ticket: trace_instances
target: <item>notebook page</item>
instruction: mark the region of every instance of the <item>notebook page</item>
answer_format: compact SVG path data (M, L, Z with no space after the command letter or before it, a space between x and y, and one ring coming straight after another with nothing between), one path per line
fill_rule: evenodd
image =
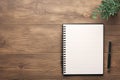
M66 54L65 52L66 56L66 65L65 70L66 70L64 74L103 74L103 24L64 24L65 27L66 25Z

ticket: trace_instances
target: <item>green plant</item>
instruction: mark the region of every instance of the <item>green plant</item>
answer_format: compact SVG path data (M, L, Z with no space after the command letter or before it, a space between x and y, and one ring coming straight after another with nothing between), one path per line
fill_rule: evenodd
M112 16L113 16L117 15L120 10L120 0L102 0L101 6L100 4L93 12L92 17L92 18L96 19L98 16L99 14L102 19L107 19L107 20Z

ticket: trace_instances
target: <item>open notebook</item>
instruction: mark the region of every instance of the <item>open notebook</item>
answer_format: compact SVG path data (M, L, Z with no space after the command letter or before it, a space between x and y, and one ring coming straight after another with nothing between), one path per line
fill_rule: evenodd
M103 45L104 31L103 26L104 28L103 24L63 24L63 75L102 75L103 73Z

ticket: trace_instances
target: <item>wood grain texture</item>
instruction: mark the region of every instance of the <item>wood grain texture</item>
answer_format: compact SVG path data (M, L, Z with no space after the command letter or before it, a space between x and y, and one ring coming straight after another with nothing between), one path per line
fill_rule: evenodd
M52 79L50 80L55 79L61 78L61 68L60 63L61 65L61 60L60 53L41 53L39 54L1 54L0 57L0 71L3 73L0 73L0 77L3 79L9 79L13 80L16 79L20 80L18 79L27 80L25 79L30 80L28 79L33 80L37 80L41 79L39 80ZM10 74L12 75L9 75ZM6 76L7 75L9 76Z
M99 18L95 20L91 18L91 14L94 8L98 6L101 2L101 0L92 0L88 2L88 0L56 0L1 0L0 3L0 80L119 80L120 78L120 56L119 51L120 53L120 14L114 17L111 17L108 21L99 19ZM62 36L62 24L64 23L104 23L105 25L104 56L104 75L102 76L62 76L61 64ZM112 48L112 58L111 71L112 72L108 73L106 67L107 67L107 63L108 41L110 40L111 40L113 45Z
M61 52L61 45L62 35L61 31L62 29L61 25L48 25L50 24L46 25L46 24L44 25L0 25L0 39L1 37L0 44L0 50L1 54L3 53L12 52L10 53L18 52L22 52L31 53L31 54L35 52L40 52L44 53L49 52Z
M61 76L59 75L55 75L57 74L50 72L52 73L47 72L49 73L43 73L39 70L32 70L34 69L30 70L31 69L25 70L11 69L6 69L4 70L3 68L2 73L0 73L0 79L3 80L62 80Z
M101 2L101 0L90 0L92 1L88 3L88 1L86 0L80 0L76 1L72 0L55 0L49 1L51 0L28 0L30 1L24 0L13 0L15 1L9 0L4 0L0 2L0 19L0 23L3 24L21 24L45 24L43 23L51 24L58 23L56 24L69 23L87 23L104 22L100 20L101 19L95 20L91 18L91 14L94 8L98 6ZM111 22L110 20L109 22Z

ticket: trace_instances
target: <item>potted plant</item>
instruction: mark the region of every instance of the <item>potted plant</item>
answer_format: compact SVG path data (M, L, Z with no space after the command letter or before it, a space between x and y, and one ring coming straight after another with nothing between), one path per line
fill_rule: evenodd
M113 16L117 15L120 10L120 0L102 0L101 4L93 11L92 18L96 19L98 16L99 15L102 19L106 19L107 20L112 16Z

